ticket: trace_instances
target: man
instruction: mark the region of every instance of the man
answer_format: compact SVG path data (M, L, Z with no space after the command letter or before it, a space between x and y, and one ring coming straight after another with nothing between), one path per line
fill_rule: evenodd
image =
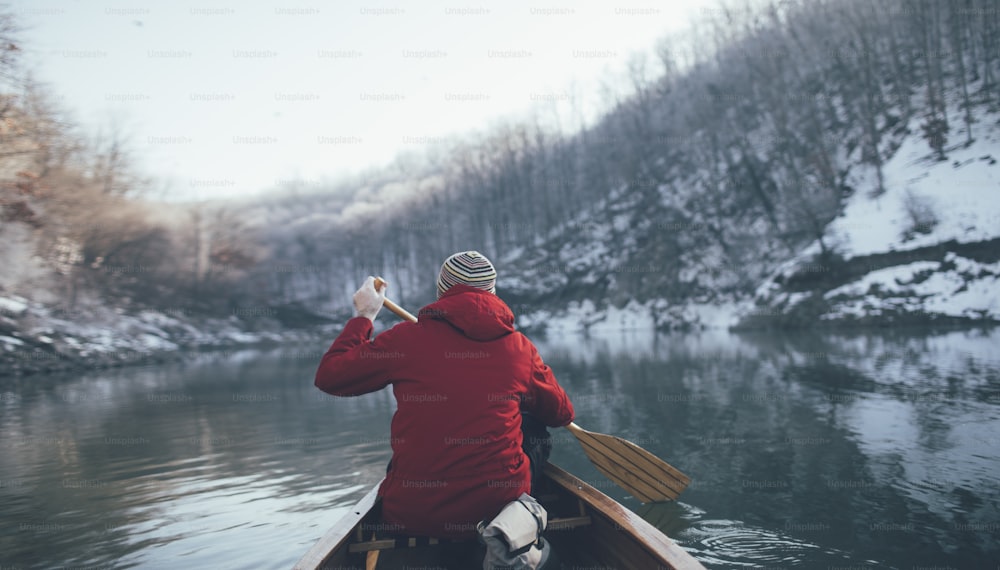
M402 322L370 341L374 319L384 301L384 291L375 291L373 277L368 278L353 298L357 316L349 321L321 360L314 384L331 395L352 396L373 392L391 384L398 406L391 425L392 460L385 480L380 488L384 522L404 534L459 539L474 537L476 522L493 518L505 505L531 489L531 465L522 447L522 413L549 427L562 427L575 419L572 405L531 342L515 329L513 313L495 293L496 271L488 259L476 251L452 254L442 265L437 282L438 300L420 310L417 323ZM547 457L537 457L539 470Z

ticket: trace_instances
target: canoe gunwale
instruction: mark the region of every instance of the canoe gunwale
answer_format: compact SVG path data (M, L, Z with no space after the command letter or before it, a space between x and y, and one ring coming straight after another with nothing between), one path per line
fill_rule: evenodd
M590 515L606 519L614 530L634 542L636 547L646 551L661 564L663 569L692 570L705 570L703 565L663 533L640 516L585 482L573 475L549 462L545 469L546 476L554 483L584 503Z
M378 501L378 491L382 483L381 479L362 499L352 506L348 514L344 516L327 531L294 566L294 570L314 570L322 567L324 563L340 549L344 547L359 524L367 517Z

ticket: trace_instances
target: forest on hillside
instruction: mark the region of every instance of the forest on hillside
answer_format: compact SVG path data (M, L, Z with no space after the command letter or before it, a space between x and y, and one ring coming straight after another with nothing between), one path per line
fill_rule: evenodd
M384 168L333 184L288 183L259 198L216 203L156 205L144 197L142 176L130 167L129 148L111 132L92 137L78 134L41 89L27 81L17 59L17 22L8 14L0 20L2 99L0 129L0 261L5 266L0 291L69 306L86 301L231 313L235 307L304 305L318 312L348 311L349 294L368 273L386 276L396 299L412 307L431 299L437 267L453 251L476 248L499 263L501 296L522 305L580 297L689 299L748 294L776 265L818 239L824 263L837 257L837 244L825 242L824 229L853 192L883 193L882 166L907 136L923 137L930 157L946 161L949 150L972 142L971 124L1000 105L1000 6L991 0L784 0L780 2L739 4L706 12L687 35L662 40L653 59L634 57L626 77L615 79L600 119L569 124L540 112L452 140L432 143ZM601 246L627 252L618 266L596 266L586 255ZM912 232L923 232L919 203L915 204ZM860 171L869 182L858 188L848 181ZM949 120L958 106L962 121Z

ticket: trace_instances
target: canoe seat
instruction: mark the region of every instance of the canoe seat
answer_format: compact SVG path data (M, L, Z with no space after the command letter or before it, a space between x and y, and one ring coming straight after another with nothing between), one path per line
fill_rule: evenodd
M546 532L551 531L562 531L590 525L592 522L591 516L578 516L574 517L569 517L549 519L546 528Z
M428 537L405 537L400 537L376 539L356 542L349 545L348 549L351 553L387 550L391 549L412 548L431 546L435 546L441 544L452 544L456 542L468 542L466 541L454 541L447 539L440 539Z

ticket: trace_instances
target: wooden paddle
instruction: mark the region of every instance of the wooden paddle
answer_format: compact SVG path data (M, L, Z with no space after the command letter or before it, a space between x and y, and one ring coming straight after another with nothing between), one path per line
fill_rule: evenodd
M579 441L588 457L598 470L611 480L643 503L671 500L675 500L690 482L690 478L661 459L635 444L619 437L587 431L574 423L569 423L566 427ZM386 308L405 320L416 323L417 318L386 298L383 303ZM378 276L374 283L376 291L382 289L387 283Z

